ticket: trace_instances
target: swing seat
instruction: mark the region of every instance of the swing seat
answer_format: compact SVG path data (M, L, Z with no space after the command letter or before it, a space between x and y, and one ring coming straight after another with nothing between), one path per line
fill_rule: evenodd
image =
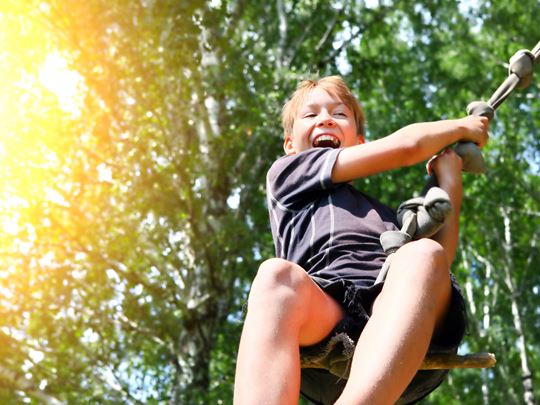
M338 333L322 345L318 345L303 348L301 353L300 360L301 368L306 369L324 369L341 379L347 379L349 374L352 359L355 349L355 342L349 337L347 333L341 332ZM473 353L465 355L460 355L451 351L429 351L425 357L423 362L419 370L447 370L461 368L486 368L493 367L496 362L496 358L494 354L485 352L481 353Z
M491 353L476 353L464 355L460 355L449 353L429 353L426 357L415 378L396 403L396 405L408 404L426 396L445 379L449 369L464 368L482 368L491 367L496 363L495 356ZM337 357L335 352L318 362L314 357L307 356L301 357L302 372L301 389L302 395L316 404L327 405L334 404L346 385L351 358L347 360Z
M325 405L334 404L344 388L347 381L351 358L346 359L338 354L337 348L332 348L328 357L316 359L315 357L301 356L302 375L301 388L302 395L314 403ZM395 405L401 405L408 404L426 396L442 382L450 369L465 368L481 368L494 367L496 360L493 353L475 353L464 355L459 355L452 353L432 353L426 356L413 382L409 385Z
M449 353L428 353L419 369L420 370L445 370L465 368L492 368L496 363L496 358L495 354L487 352L481 352L479 353L470 353L465 355L461 355ZM301 362L301 368L332 369L335 367L336 363L332 362L331 365L324 361L316 361L303 358ZM345 373L343 371L339 373L334 374L340 374L343 378Z
M442 353L431 353L426 356L419 370L438 370L445 369L468 368L488 368L493 367L496 363L496 356L492 353L482 352L480 353L471 353L466 355L462 355Z

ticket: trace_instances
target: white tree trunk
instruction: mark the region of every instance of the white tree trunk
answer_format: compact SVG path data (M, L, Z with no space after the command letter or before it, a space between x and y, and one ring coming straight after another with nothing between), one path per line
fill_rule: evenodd
M518 339L517 344L520 356L524 394L524 404L531 405L535 404L532 382L532 375L529 366L528 355L527 355L525 334L522 321L521 314L519 310L519 305L516 299L517 292L512 274L514 267L512 252L512 239L511 222L507 210L501 208L501 213L503 217L504 225L504 241L503 246L505 254L505 263L503 266L505 283L510 293L512 315L515 329L518 334Z

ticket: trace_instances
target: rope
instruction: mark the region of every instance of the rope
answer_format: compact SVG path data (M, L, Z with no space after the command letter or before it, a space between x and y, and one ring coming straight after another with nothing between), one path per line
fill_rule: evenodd
M444 224L452 209L449 197L445 191L438 187L436 176L432 174L422 192L422 196L408 200L401 204L398 209L398 221L401 227L400 231L386 231L379 238L387 257L377 278L375 284L383 282L389 270L393 254L403 245L413 240L433 236ZM496 110L512 92L516 88L522 89L528 87L532 82L535 63L540 60L540 42L531 50L519 50L509 60L509 75L493 94L487 102L481 101L474 101L467 106L467 113L471 115L484 116L492 120ZM455 148L456 153L463 159L463 171L479 174L485 172L486 165L479 148L472 142L459 142Z
M452 210L450 199L447 193L442 189L438 187L433 187L428 190L425 196L407 200L400 205L397 212L398 218L401 228L399 231L388 231L383 233L380 237L381 244L387 256L382 268L375 282L377 284L384 281L390 267L393 255L400 247L413 240L432 236L440 230L449 216Z
M539 41L532 51L522 49L517 51L509 60L508 76L496 90L487 102L481 101L474 101L467 106L467 113L470 115L485 116L491 121L494 116L495 110L502 104L515 88L523 89L528 87L532 82L535 63L540 59L540 43ZM475 173L485 173L486 165L478 147L472 143L470 148L478 150L474 152L474 161L470 162L471 166L470 168L464 164L464 170Z

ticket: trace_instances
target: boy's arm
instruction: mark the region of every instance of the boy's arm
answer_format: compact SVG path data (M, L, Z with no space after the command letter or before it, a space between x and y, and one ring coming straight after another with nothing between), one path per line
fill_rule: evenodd
M487 141L487 136L488 119L484 117L469 116L461 119L412 124L403 128L388 136L371 142L346 148L341 151L334 165L332 173L332 181L336 183L346 182L396 168L413 165L426 160L447 146L459 141L470 141L476 143L479 147L483 147Z
M440 243L444 247L447 257L449 267L454 259L458 244L459 223L459 219L462 197L462 162L460 157L455 153L453 149L448 149L431 160L428 164L428 171L433 171L436 175L440 187L447 192L450 198L452 206L452 211L443 228L438 232L432 238Z

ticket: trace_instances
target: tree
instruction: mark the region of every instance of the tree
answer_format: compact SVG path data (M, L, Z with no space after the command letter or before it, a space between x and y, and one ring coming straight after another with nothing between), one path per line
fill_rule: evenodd
M483 96L506 76L501 67L515 50L533 46L540 33L530 11L539 9L535 2L483 4L474 9L436 0L372 3L356 0L337 2L280 0L266 4L240 0L206 2L193 0L90 1L51 0L4 3L0 15L6 29L1 34L3 66L11 66L0 76L9 91L2 93L2 218L0 285L0 399L7 403L20 401L62 403L230 403L235 356L247 292L260 260L274 255L264 203L264 172L281 151L280 107L299 79L311 74L342 73L362 100L368 116L368 138L380 137L410 122L462 115L468 102ZM538 397L534 376L524 375L540 361L532 348L538 341L538 278L533 271L539 260L537 252L539 139L534 136L539 125L537 84L513 97L501 108L493 128L494 139L486 154L490 169L486 177L467 180L461 260L456 270L470 297L471 333L466 345L472 349L490 348L499 354L499 366L487 372L458 372L430 398L430 402L505 403ZM418 167L360 183L360 187L394 205L422 187L423 171ZM47 76L47 62L62 75L63 88L78 90L62 94Z

